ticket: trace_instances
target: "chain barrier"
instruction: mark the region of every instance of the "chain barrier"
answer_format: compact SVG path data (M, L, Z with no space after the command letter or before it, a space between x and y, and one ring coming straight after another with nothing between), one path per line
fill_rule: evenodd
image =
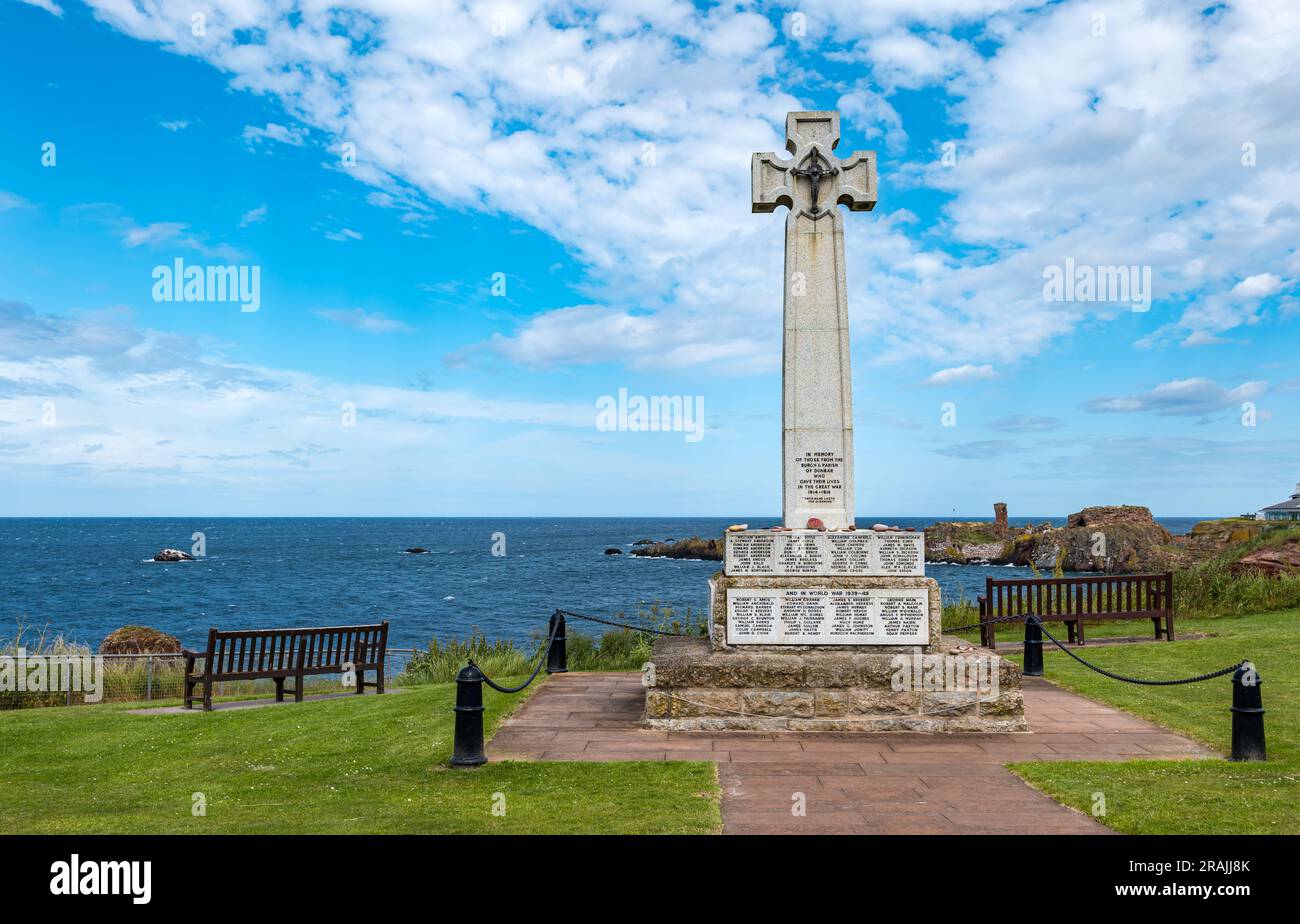
M674 632L637 626L593 616L562 610L556 610L556 613L568 618L576 618L605 625L627 629L644 633L673 637L690 637L692 633Z
M1260 677L1250 661L1243 660L1222 669L1186 678L1163 680L1129 677L1101 668L1078 655L1047 630L1038 615L996 617L973 625L946 629L948 633L978 628L984 625L1024 620L1025 630L1025 676L1042 676L1042 635L1046 636L1057 648L1088 669L1115 681L1145 686L1162 687L1191 684L1232 674L1232 747L1230 761L1266 761ZM529 679L517 687L505 687L491 681L471 659L456 679L455 730L452 767L473 767L488 762L484 752L482 687L484 683L499 692L508 694L520 692L532 683L545 665L550 673L566 672L565 633L565 616L662 636L684 636L688 634L646 628L557 609L551 618L549 638ZM745 714L729 709L695 702L668 692L669 699L714 712ZM945 712L960 707L955 705L938 711Z
M1244 660L1219 670L1187 678L1170 680L1157 680L1129 677L1111 672L1087 661L1070 649L1051 634L1037 617L1031 616L1041 632L1061 650L1078 662L1099 674L1118 681L1134 684L1150 686L1174 686L1199 682L1220 677L1236 671L1248 663Z
M947 633L953 633L978 629L986 625L997 624L1016 621L1023 621L1026 617L1022 615L1008 615L1010 616L996 617L963 626L953 627L942 627L942 632Z
M532 673L526 681L517 687L504 687L491 680L475 663L472 658L468 659L468 666L476 669L482 681L496 691L507 694L519 693L526 688L536 679L543 665L547 663L551 648L561 627L562 623L558 620L552 620L551 630L545 647L539 657L538 662Z

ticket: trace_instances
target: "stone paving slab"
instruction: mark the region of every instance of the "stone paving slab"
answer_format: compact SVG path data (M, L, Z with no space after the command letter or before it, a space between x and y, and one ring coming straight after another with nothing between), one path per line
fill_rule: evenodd
M1038 792L1003 767L1007 762L1031 760L1118 760L1222 757L1208 747L1112 707L1092 701L1036 677L1022 680L1029 734L926 735L917 733L683 732L640 728L643 696L639 673L606 672L555 674L500 727L487 748L490 759L578 761L655 760L713 761L719 766L724 834L956 834L1027 833L1104 834L1110 829ZM806 815L792 813L797 794L802 794Z

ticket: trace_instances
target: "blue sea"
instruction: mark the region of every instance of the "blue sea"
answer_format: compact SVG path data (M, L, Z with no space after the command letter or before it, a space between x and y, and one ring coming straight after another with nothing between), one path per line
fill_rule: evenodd
M707 606L707 578L721 567L717 562L638 558L628 555L635 541L721 535L728 524L743 521L755 529L778 524L779 518L712 518L429 518L18 518L0 519L0 640L11 637L19 624L94 646L112 630L127 624L145 625L173 634L190 646L202 646L210 625L226 629L390 621L389 645L406 648L479 630L490 636L525 641L543 629L552 610L562 608L609 618L631 617L655 602L698 613ZM991 569L984 566L930 565L926 572L940 582L945 601L975 598ZM163 564L150 560L163 547L190 551L196 531L204 534L207 556L194 562ZM880 520L919 529L944 517L894 518ZM1169 530L1181 534L1202 518L1160 519ZM504 534L505 556L493 555L494 534ZM1028 573L1028 569L997 567L999 578ZM406 547L429 548L430 554L405 554ZM607 547L620 547L625 555L605 556Z

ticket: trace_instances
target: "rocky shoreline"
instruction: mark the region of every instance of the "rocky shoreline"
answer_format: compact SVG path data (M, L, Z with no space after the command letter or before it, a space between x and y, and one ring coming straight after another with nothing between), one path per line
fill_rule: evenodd
M1097 506L1070 514L1064 527L1055 527L1047 523L1012 528L1001 522L940 522L926 528L926 560L930 562L1031 566L1047 573L1062 571L1117 574L1178 569L1191 564L1195 557L1184 542L1155 521L1148 508L1135 506Z
M1202 521L1184 536L1175 536L1155 521L1148 507L1125 505L1087 507L1068 516L1066 526L1056 527L1049 523L1008 526L1006 505L998 503L993 521L940 521L924 528L926 563L1032 566L1048 576L1058 571L1115 574L1180 570L1222 553L1232 547L1258 539L1277 526L1242 518ZM677 540L637 540L629 554L639 557L722 561L723 539L694 536ZM1257 565L1260 573L1296 573L1300 568L1300 548L1294 551L1253 553L1260 561L1243 559L1242 568Z

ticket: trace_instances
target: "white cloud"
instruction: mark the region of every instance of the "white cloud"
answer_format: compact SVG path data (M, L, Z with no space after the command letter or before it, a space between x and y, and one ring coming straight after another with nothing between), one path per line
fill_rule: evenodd
M1225 389L1212 379L1199 377L1172 381L1161 384L1147 392L1126 396L1094 398L1087 403L1086 410L1095 413L1127 413L1150 411L1162 416L1201 416L1228 409L1239 409L1242 403L1259 397L1268 392L1268 381L1250 381L1230 389Z
M458 490L504 484L516 458L493 455L494 440L536 430L579 436L595 431L593 405L497 397L458 390L405 388L325 378L296 371L225 361L190 338L137 327L129 311L117 311L76 318L40 313L23 304L0 301L0 419L7 422L0 448L0 468L7 484L28 470L37 484L65 478L94 486L96 497L111 498L115 489L194 490L197 501L211 505L217 497L234 497L246 509L260 497L282 494L285 471L300 471L301 496L367 497L369 482L391 484L395 472L415 483L417 472L412 462L435 453L446 470L460 473L454 483ZM56 426L41 426L42 403L55 404ZM356 406L357 426L343 426L343 404ZM7 510L19 499L5 496ZM102 447L88 455L87 445Z
M908 137L903 127L901 117L884 95L873 90L869 86L859 85L850 92L840 97L836 107L841 111L842 124L852 124L854 129L868 138L881 138L890 152L897 153L906 149Z
M188 120L181 119L162 121L158 123L159 127L172 132L178 132L184 130L189 124Z
M157 249L164 247L189 249L217 259L235 261L246 259L246 254L231 245L211 242L206 234L192 231L187 223L176 221L160 221L141 224L113 203L89 203L71 206L63 210L64 217L71 221L86 220L102 226L120 239L125 246L132 249L142 247Z
M1204 15L1197 7L1123 0L1047 3L1024 0L881 0L867 4L802 0L811 42L842 43L867 74L843 92L840 104L889 147L905 130L890 97L892 88L941 87L960 157L952 167L927 156L882 179L878 211L846 219L851 322L874 362L913 358L946 366L1019 363L1085 323L1118 315L1108 303L1044 303L1040 271L1071 256L1081 263L1153 266L1157 312L1188 304L1148 346L1207 343L1262 319L1260 304L1229 293L1242 279L1262 275L1286 279L1300 220L1300 173L1283 153L1300 149L1291 74L1300 50L1300 15L1291 0L1259 0ZM408 5L359 0L348 14L309 4L291 24L269 0L212 2L206 38L189 35L187 0L89 0L100 16L125 32L210 61L242 88L273 96L300 125L359 146L355 177L385 190L402 183L447 206L509 214L555 237L591 270L582 297L626 308L564 308L492 339L487 347L522 361L650 361L656 355L738 369L776 368L780 309L780 222L747 214L749 153L783 148L783 113L803 106L776 85L789 66L770 22L748 10L640 0ZM890 205L894 189L926 183L950 197L938 229L916 224ZM250 140L305 144L308 129L271 123L245 132ZM622 333L613 343L589 338L593 323ZM1241 165L1240 145L1257 145L1257 166ZM1092 12L1106 14L1106 36L1092 35ZM265 38L254 45L234 38L252 28ZM564 324L587 349L565 347Z
M239 224L241 228L260 223L264 221L268 212L268 207L265 203L255 208L246 211L241 217Z
M122 239L128 248L132 248L144 245L157 245L181 238L188 226L178 222L156 222L143 226L136 226L128 228L122 233Z
M932 450L938 454L966 460L983 460L995 458L1019 451L1019 446L1015 442L1006 440L984 440L951 445Z
M703 319L690 323L669 319L668 314L633 314L624 309L593 305L582 305L547 312L529 319L511 336L496 334L485 346L516 362L533 367L622 362L637 368L670 369L708 363L733 371L755 371L766 366L757 365L754 356L764 353L764 336L738 331L725 342L709 337Z
M368 312L360 308L352 309L323 309L316 312L321 317L367 333L411 332L411 327L403 322L389 317L379 312Z
M306 129L299 127L288 127L275 123L267 123L264 128L251 125L245 125L242 134L242 139L251 145L258 144L269 141L299 147L304 146L307 136Z
M960 366L944 369L934 373L926 379L924 384L931 386L946 386L995 378L997 374L993 366L988 364L980 365L965 364Z
M1244 298L1262 298L1276 293L1281 289L1282 283L1278 277L1270 273L1262 273L1247 277L1233 287L1232 294Z
M995 430L1013 433L1022 433L1045 432L1058 429L1062 426L1062 422L1059 418L1037 415L1028 415L1020 414L1005 416L991 422L988 427Z
M0 190L0 213L7 211L26 208L30 208L32 204L22 197L4 190Z
M60 18L64 15L63 9L53 0L23 0L21 1L44 10Z

